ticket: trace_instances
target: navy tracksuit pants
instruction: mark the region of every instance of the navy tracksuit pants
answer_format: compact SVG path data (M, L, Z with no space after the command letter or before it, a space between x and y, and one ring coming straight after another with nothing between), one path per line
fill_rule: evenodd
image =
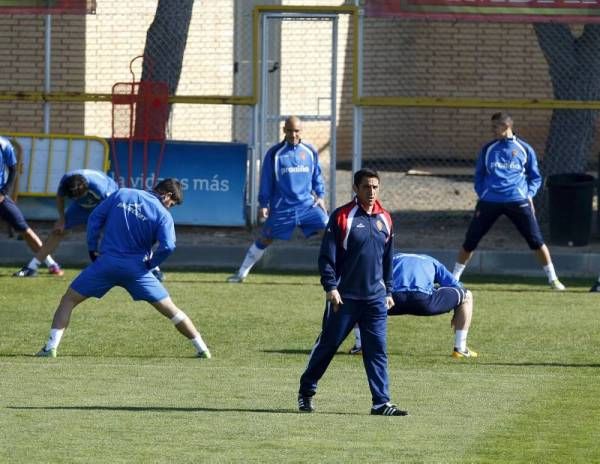
M312 396L316 393L317 383L325 372L337 350L357 322L361 332L363 360L372 396L373 405L378 405L390 401L388 384L386 336L387 324L387 310L384 298L369 300L355 300L343 298L344 304L339 307L337 312L334 312L331 303L327 301L324 314L322 330L311 352L306 370L301 376L299 394L303 396Z

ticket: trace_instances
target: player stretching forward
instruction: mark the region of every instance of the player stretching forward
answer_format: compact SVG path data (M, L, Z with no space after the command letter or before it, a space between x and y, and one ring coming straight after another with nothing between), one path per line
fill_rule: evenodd
M53 227L52 231L40 249L31 261L14 275L20 277L34 277L42 260L49 254L55 251L61 241L69 231L78 226L85 226L92 211L98 204L118 189L117 185L112 179L102 172L88 169L70 171L61 178L58 186L56 200L57 211L59 216ZM65 212L65 196L73 201Z
M467 348L467 335L471 322L473 307L473 300L472 293L463 287L441 263L432 257L425 255L397 253L393 258L393 288L392 295L394 302L393 308L389 310L388 315L400 315L433 316L455 311L450 324L455 329L454 346L452 357L458 359L462 358L477 357L477 353ZM349 353L358 354L362 352L360 330L357 326L354 330L355 338L355 344Z
M326 228L328 218L323 198L325 190L317 153L313 146L301 141L302 123L298 117L292 116L286 119L283 131L285 135L284 140L267 151L262 164L259 197L259 216L266 219L262 229L262 236L251 245L237 273L226 279L231 283L240 283L244 281L252 268L262 257L267 247L276 239L289 240L295 227L300 227L306 238Z
M42 357L56 357L57 349L64 331L68 326L73 309L89 297L102 298L113 286L120 286L126 289L134 300L146 300L164 316L169 318L179 332L191 340L200 358L211 358L210 353L200 334L186 314L175 305L166 290L150 270L166 259L175 250L175 233L173 219L167 209L182 202L182 193L180 184L177 180L168 178L158 183L152 192L124 188L117 191L96 207L89 218L87 233L88 249L92 263L77 276L63 296L55 313L47 343L36 355ZM104 233L98 254L98 243L102 229ZM158 246L152 255L152 247L157 241Z
M9 195L13 188L17 172L17 158L13 146L7 138L0 136L0 217L9 224L12 228L21 233L24 240L32 252L36 253L42 248L43 244L38 236L28 224L19 208ZM60 267L53 259L50 255L43 255L42 259L48 267L49 273L59 276L64 274ZM12 275L18 277L20 271ZM5 181L5 173L8 173Z

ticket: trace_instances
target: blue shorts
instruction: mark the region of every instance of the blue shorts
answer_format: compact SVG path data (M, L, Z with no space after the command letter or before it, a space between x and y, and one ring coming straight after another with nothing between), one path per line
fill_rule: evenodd
M326 228L328 221L328 217L324 210L318 206L309 205L300 207L293 209L289 209L281 211L270 211L269 215L262 228L262 237L269 239L274 239L289 240L295 228L300 227L305 237L309 237Z
M479 242L487 233L498 218L502 215L506 215L525 239L532 250L536 250L545 244L536 218L530 203L528 200L516 202L501 203L489 202L480 200L477 204L474 215L467 231L463 247L468 252L475 250Z
M65 220L64 229L71 229L77 226L82 225L86 226L89 217L94 209L95 208L85 208L77 203L72 203L67 209L65 213Z
M129 258L119 258L105 255L99 257L79 274L70 285L72 289L84 296L100 298L115 286L124 287L134 300L143 300L152 303L168 297L168 293L164 287L141 260Z
M28 229L29 227L21 211L12 199L8 196L4 196L4 200L0 204L0 218L7 222L11 227L17 231L22 232Z
M416 291L412 292L397 292L392 294L395 305L389 310L388 315L405 315L407 314L419 316L433 316L446 313L455 309L462 304L466 296L466 289L453 287L440 287L431 294L424 293Z

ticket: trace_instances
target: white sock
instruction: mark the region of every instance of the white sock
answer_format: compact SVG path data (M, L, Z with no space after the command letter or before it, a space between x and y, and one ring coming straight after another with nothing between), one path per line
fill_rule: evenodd
M45 265L49 267L57 264L55 260L50 256L52 255L49 255L45 258L44 263L47 264ZM38 262L39 264L39 261Z
M49 349L57 348L61 340L62 336L64 332L64 329L57 329L51 328L48 340L46 344L46 350L51 350Z
M455 333L455 338L454 347L460 349L458 350L465 351L466 349L466 345L468 330L456 330Z
M208 351L208 347L207 346L203 340L200 334L191 340L191 341L193 345L199 353L202 352Z
M543 267L543 269L547 277L549 282L552 282L553 280L557 280L557 276L554 268L553 263L549 263L548 265Z
M39 260L38 259L34 257L29 263L27 266L28 268L32 269L37 270L40 264L41 264Z
M238 273L241 277L247 277L251 269L261 258L265 252L266 248L262 249L257 246L256 243L253 243L248 250L247 253L239 270Z
M360 331L359 327L354 327L354 329L355 343L354 343L357 348L359 348L362 346L361 343L361 338Z
M466 267L466 264L463 264L456 262L454 266L453 273L453 275L456 280L460 280L462 274Z

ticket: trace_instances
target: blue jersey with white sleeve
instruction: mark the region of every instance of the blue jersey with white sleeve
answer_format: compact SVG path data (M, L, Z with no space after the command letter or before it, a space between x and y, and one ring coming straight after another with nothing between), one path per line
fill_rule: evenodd
M393 293L400 292L419 292L431 295L435 289L435 283L442 287L453 287L458 288L463 287L461 283L455 279L451 272L442 264L434 258L427 255L398 253L393 256Z
M13 146L7 138L0 136L0 192L4 189L8 176L8 169L16 165L17 163L16 155Z
M99 203L118 190L118 186L115 181L104 173L99 171L88 169L79 169L66 173L61 179L57 191L57 195L64 197L68 195L65 186L66 179L74 175L80 175L84 177L88 185L88 190L86 194L75 200L77 204L86 209L91 209L96 207Z
M121 258L129 258L142 261L148 260L147 267L152 268L159 265L163 261L174 251L176 238L172 216L155 193L134 189L122 188L110 196L96 207L89 218L87 230L87 242L89 251L97 251L100 233L104 228L104 233L99 250L100 254ZM152 249L155 243L159 243L153 253Z
M499 203L520 201L534 197L541 184L541 178L534 149L528 144L515 136L496 140L485 145L480 152L477 160L475 174L475 190L480 200Z
M279 211L312 204L315 200L313 194L320 198L324 196L325 188L319 164L317 151L309 144L302 142L296 145L283 141L268 150L263 161L258 199L260 207Z

